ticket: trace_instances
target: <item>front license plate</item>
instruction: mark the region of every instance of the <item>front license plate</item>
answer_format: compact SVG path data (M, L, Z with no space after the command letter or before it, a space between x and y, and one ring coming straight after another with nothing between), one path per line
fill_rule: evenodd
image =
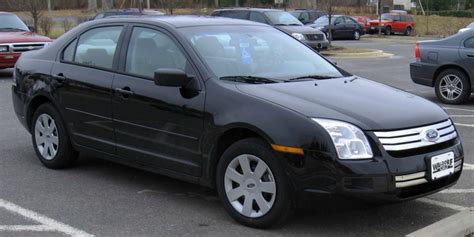
M432 180L435 180L449 175L454 173L454 153L452 152L447 152L449 153L442 154L431 158L431 176Z
M374 28L376 27L371 27L372 30L376 29Z

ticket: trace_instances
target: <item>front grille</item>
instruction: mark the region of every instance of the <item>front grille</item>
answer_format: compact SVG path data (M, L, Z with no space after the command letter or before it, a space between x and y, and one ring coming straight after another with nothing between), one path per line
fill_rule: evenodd
M397 176L395 176L395 180L396 188L404 188L418 185L423 184L428 182L427 175L429 175L429 173L422 171L424 172L420 172L416 173ZM454 162L454 173L461 171L462 167L462 159L458 159L458 160Z
M421 148L431 146L449 141L457 137L457 133L450 119L436 124L415 128L393 131L373 132L378 138L380 142L386 151L394 151L398 152ZM433 140L427 139L425 132L435 130L438 134L438 139Z
M45 43L23 43L21 44L12 44L11 47L11 51L14 52L24 52L28 51L37 50L43 48L45 45Z
M322 34L305 34L306 39L310 41L320 41L324 39L324 35Z

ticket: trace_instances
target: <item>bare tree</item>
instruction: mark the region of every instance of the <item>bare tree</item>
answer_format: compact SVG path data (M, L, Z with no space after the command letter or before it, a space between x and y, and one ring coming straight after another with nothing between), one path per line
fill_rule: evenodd
M39 24L39 21L43 15L44 10L47 9L47 1L43 0L8 0L7 2L12 9L20 11L27 11L30 15L33 21L34 29L36 32L39 28L38 29Z
M54 23L51 18L46 16L47 17L42 17L39 22L39 25L41 30L44 35L49 36L50 36L52 27Z

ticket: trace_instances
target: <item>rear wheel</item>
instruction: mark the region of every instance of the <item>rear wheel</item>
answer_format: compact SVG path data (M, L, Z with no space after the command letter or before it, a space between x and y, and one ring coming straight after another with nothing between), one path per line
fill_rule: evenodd
M356 40L360 40L360 31L359 30L355 30L354 32L353 39Z
M407 27L404 34L406 35L404 36L410 36L412 33L412 28L411 27Z
M217 169L216 181L217 190L227 212L238 222L251 227L264 228L270 227L281 223L291 216L293 209L293 201L291 189L288 179L270 147L266 143L259 139L253 138L243 140L239 141L232 145L225 151L220 160Z
M469 99L471 92L470 86L469 79L461 70L457 69L447 69L440 73L437 78L435 84L435 91L437 96L443 103L452 104L460 104L465 102Z
M49 168L56 169L64 168L72 165L79 155L74 151L72 147L60 115L54 107L51 104L47 103L40 106L35 112L33 117L31 129L32 129L32 138L35 151L42 164Z

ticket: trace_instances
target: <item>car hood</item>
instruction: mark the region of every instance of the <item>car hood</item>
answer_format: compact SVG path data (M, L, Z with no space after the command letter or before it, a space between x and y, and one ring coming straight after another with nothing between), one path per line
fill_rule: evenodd
M321 32L311 27L307 26L277 26L275 27L289 34L294 33L308 34L312 34L321 33Z
M0 43L18 43L39 42L49 42L52 40L46 36L42 36L38 34L30 32L0 32Z
M368 80L354 77L336 79L318 80L258 85L237 84L237 88L242 92L280 105L308 117L334 119L349 122L365 130L394 130L398 129L416 127L441 121L449 118L445 111L435 104L429 101L401 90Z

